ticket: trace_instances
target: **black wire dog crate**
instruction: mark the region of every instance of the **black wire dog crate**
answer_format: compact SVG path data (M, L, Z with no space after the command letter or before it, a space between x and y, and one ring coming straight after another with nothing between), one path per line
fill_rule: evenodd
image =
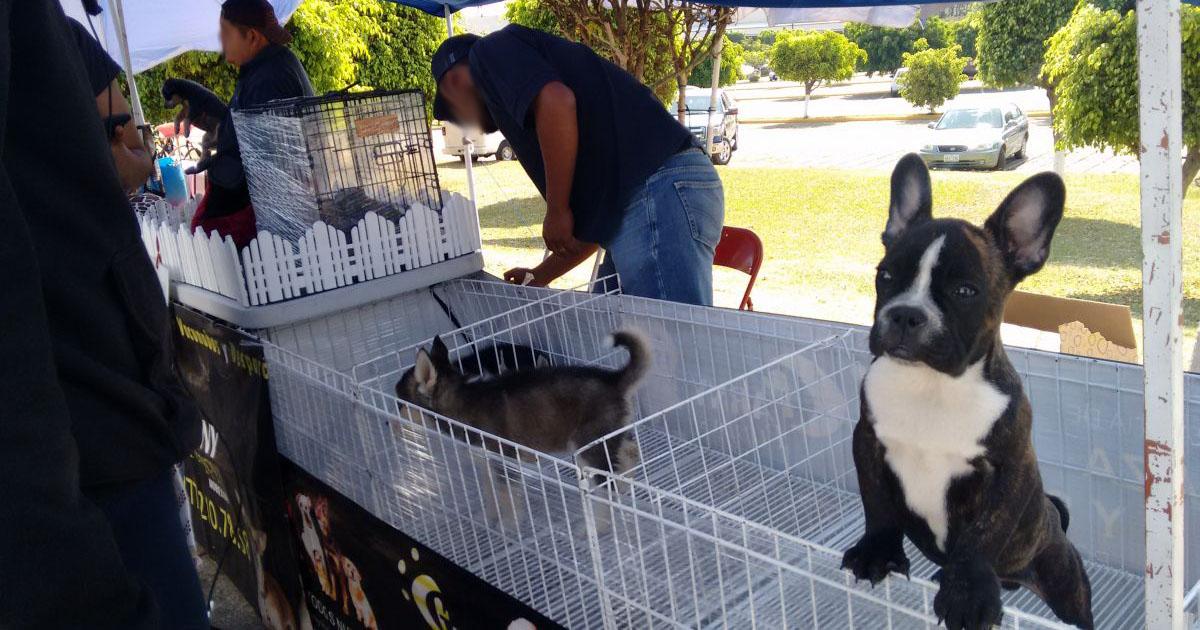
M395 223L415 205L441 212L442 200L423 92L416 90L332 94L277 101L235 112L233 116L259 229L295 241L318 220L338 230L349 232L369 211Z

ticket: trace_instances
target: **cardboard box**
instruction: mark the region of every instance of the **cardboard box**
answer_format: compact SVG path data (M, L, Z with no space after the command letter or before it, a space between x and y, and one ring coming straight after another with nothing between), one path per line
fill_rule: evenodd
M1136 341L1130 308L1126 306L1016 291L1010 297L1005 309L1004 322L1010 324L1058 334L1060 338L1060 352L1077 355L1135 363L1139 361Z

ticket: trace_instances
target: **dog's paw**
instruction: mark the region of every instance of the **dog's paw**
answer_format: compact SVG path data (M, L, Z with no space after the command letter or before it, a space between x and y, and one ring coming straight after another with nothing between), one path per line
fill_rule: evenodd
M934 599L933 609L940 622L944 622L948 630L986 630L994 625L1000 625L1003 614L1003 607L1000 597L1000 581L991 567L980 560L950 564L938 572L939 589Z
M902 535L896 532L878 532L872 535L865 535L855 545L845 552L842 561L841 567L852 572L857 580L867 579L874 585L883 580L891 571L908 577L910 568L909 561L902 547Z

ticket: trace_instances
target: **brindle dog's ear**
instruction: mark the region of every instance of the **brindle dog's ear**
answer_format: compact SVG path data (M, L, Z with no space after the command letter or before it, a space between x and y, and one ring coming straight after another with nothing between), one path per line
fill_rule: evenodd
M891 194L888 219L882 240L886 248L897 240L906 230L931 219L932 203L930 176L922 159L917 154L911 153L901 158L894 169L891 178Z
M1006 265L1015 283L1040 270L1048 258L1051 240L1063 214L1066 191L1062 179L1054 173L1044 172L1030 177L1010 193L985 223L985 229L990 232L1004 257Z

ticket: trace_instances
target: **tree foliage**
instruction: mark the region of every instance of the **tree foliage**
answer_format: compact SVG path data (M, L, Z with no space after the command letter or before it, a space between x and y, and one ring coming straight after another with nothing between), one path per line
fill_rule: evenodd
M1057 98L1053 112L1053 122L1061 148L1090 147L1113 150L1137 155L1140 144L1138 112L1137 43L1136 13L1105 10L1082 2L1065 26L1050 39L1045 59L1044 77L1056 86ZM1183 90L1183 143L1186 148L1185 175L1190 183L1200 171L1200 7L1181 6Z
M914 52L914 44L919 38L924 38L929 48L942 48L953 42L951 26L939 17L931 17L923 24L916 20L907 27L901 28L878 26L860 23L846 23L844 30L845 36L867 53L867 57L857 69L868 73L883 72L892 73L902 65L904 52Z
M304 0L285 28L294 36L290 46L304 66L317 93L340 90L355 84L364 88L393 89L419 88L425 91L429 105L435 88L429 70L430 59L437 46L446 37L442 22L433 16L383 0ZM160 95L163 80L173 77L189 79L205 85L224 100L231 98L238 72L216 53L187 52L136 76L147 120L153 123L169 121L175 114L165 108Z
M562 37L566 37L554 13L544 4L538 0L512 0L505 8L505 18L510 23L514 23Z
M741 46L727 37L723 44L722 50L719 83L722 87L736 83L742 76L741 66L746 63L745 54ZM702 60L693 70L688 80L689 85L707 86L711 85L712 73L712 60L711 55Z
M1040 80L1047 39L1068 21L1075 3L1073 0L1007 0L985 4L979 9L979 27L976 42L978 75L985 83L998 87L1007 87L1019 85L1048 85Z
M976 44L979 28L980 15L978 10L973 10L962 19L948 23L950 43L960 45L963 57L973 58L977 56Z
M771 66L780 78L802 82L805 87L805 117L808 117L808 101L813 90L822 82L829 82L850 79L857 64L867 61L867 53L840 33L829 31L785 31L778 36L771 50Z
M905 66L909 68L907 73L900 75L898 80L901 96L916 107L928 107L931 114L947 100L953 99L959 92L960 83L967 78L962 72L967 59L960 55L961 49L956 45L946 48L930 48L913 53L906 53L903 59Z

